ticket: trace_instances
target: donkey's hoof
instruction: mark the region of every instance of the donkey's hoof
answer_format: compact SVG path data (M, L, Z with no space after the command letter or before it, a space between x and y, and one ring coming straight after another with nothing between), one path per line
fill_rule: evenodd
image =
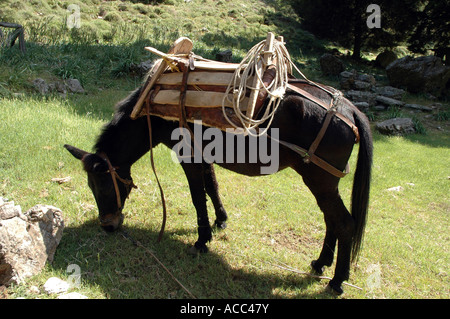
M216 220L214 224L216 229L219 230L221 230L226 229L227 225L225 221L220 221Z
M324 268L323 266L319 266L318 262L317 260L313 260L311 263L311 266L313 270L316 274L321 275L323 274Z
M197 243L195 245L191 247L188 251L188 254L191 255L195 256L201 253L207 253L208 251L208 247L205 245L201 245Z
M331 280L328 285L327 288L332 294L339 295L343 294L344 291L343 290L341 284L339 284Z

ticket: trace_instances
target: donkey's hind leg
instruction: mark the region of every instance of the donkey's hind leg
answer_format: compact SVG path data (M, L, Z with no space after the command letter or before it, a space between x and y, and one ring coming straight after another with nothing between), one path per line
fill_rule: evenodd
M351 250L352 240L354 232L354 222L351 215L345 206L341 198L337 187L339 180L329 175L329 177L324 176L325 172L321 178L315 177L315 182L304 177L305 182L312 192L316 199L319 206L323 213L326 226L326 233L322 249L318 259L312 262L312 266L315 271L321 273L324 266L330 266L333 260L336 243L338 243L338 251L334 277L329 284L333 291L339 294L343 293L341 283L349 278Z
M227 215L220 198L217 181L215 173L213 164L204 164L203 169L204 177L205 189L207 193L211 199L215 209L216 219L214 225L219 229L225 229L226 227Z

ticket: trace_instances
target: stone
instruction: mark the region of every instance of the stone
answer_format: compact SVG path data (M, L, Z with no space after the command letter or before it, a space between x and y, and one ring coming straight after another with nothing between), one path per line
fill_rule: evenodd
M405 135L415 133L414 123L411 118L393 118L376 124L376 128L381 134L390 135Z
M319 61L322 73L325 75L332 75L336 76L338 75L345 70L345 67L342 61L337 57L331 54L327 53L320 57Z
M340 88L344 90L349 90L354 88L354 83L357 76L357 74L355 70L351 70L353 71L344 71L339 74L340 84Z
M41 78L38 78L32 81L33 88L34 87L40 94L45 95L49 93L50 91L49 85L45 80Z
M449 94L450 66L445 66L440 58L435 56L426 56L415 58L411 56L407 56L393 62L387 66L386 71L391 86L402 88L407 88L405 89L412 93L428 93L440 96Z
M139 76L143 76L148 73L153 66L154 65L153 60L147 60L137 64L133 63L130 66L130 72Z
M370 84L371 86L375 86L376 84L376 80L374 76L369 74L365 74L364 73L360 74L357 74L357 80L363 82Z
M65 96L67 92L74 93L85 93L85 91L81 84L79 80L75 79L68 79L65 81L61 81L63 80L48 83L44 80L40 78L36 78L38 79L33 80L32 84L34 87L40 94L45 95L55 92L60 93Z
M378 55L375 61L375 65L384 69L391 63L395 61L398 58L396 54L393 52L389 50L386 50L379 54Z
M384 105L376 105L373 107L375 111L383 111L387 109L388 108Z
M48 206L40 205L39 208L35 207L31 209L24 214L19 205L15 205L14 202L1 199L0 202L0 285L20 284L26 278L38 274L42 269L47 261L52 261L57 246L61 238L64 225L61 212L60 210L52 206Z
M369 103L365 102L356 102L354 103L353 103L360 111L365 112L369 111Z
M218 52L216 55L216 60L222 62L231 63L232 61L232 51L230 50L223 50L225 51Z
M350 90L345 92L345 96L349 99L354 103L361 102L367 102L370 106L374 106L376 102L376 97L378 96L374 93L366 91L365 91Z
M372 89L376 85L376 81L374 76L368 74L358 73L355 69L350 71L344 71L339 74L340 88L344 90L365 90L367 91Z
M395 186L397 187L392 187L387 189L387 191L395 192L399 192L404 190L405 189L401 186Z
M50 205L43 205L39 204L28 210L25 214L30 222L35 223L39 226L40 231L42 235L42 239L46 249L47 258L49 262L52 262L56 249L59 244L62 237L64 227L64 223L61 210L60 209Z
M377 87L373 90L380 95L391 98L399 100L403 100L402 99L405 93L405 90L397 88L390 86L384 86L380 87Z
M44 291L48 294L56 294L63 293L67 292L70 287L69 283L60 279L56 277L50 277L45 283L43 287Z
M88 299L88 297L77 292L70 292L72 293L63 294L58 296L57 299Z
M353 85L354 89L359 90L369 90L373 87L372 86L370 83L358 80L355 80Z
M430 107L417 104L405 104L404 107L407 108L419 111L430 112L434 111L432 110L434 109Z
M376 97L376 101L387 106L393 106L402 107L406 104L402 101L401 101L391 98L379 95L379 96Z
M67 79L66 82L67 90L72 93L85 93L85 91L78 79Z

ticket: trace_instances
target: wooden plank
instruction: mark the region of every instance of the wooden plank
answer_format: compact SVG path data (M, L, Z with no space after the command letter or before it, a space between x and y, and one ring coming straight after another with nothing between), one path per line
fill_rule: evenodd
M186 118L188 122L193 122L196 120L201 120L203 125L218 128L224 131L229 128L234 128L223 115L223 110L220 108L208 108L186 107ZM179 121L179 109L178 105L156 104L152 104L150 108L150 114L166 119L166 120ZM236 126L240 126L240 122L232 109L226 107L226 112L228 117ZM142 110L140 116L146 116L146 110Z
M196 72L194 71L189 73L187 84L190 85L204 85L223 86L227 86L233 78L233 73L227 72ZM182 72L173 72L171 73L165 73L158 78L157 84L166 85L181 85L182 77ZM249 78L252 80L252 77Z
M215 61L195 61L194 64L195 68L198 69L209 70L224 71L233 72L238 68L239 64L235 63L227 63Z
M223 72L190 72L188 78L187 85L210 85L227 86L233 77L233 73ZM174 72L172 73L166 73L161 76L157 82L158 84L169 85L181 85L183 73L179 72Z
M246 116L253 119L254 111L257 99L261 86L261 84L257 76L255 76L252 87L255 88L251 92L246 112ZM268 32L264 49L265 52L263 57L265 66L270 65L270 59L272 55L273 47L274 42L275 38L274 34L272 32ZM256 67L259 74L263 76L265 70L262 62L260 61Z
M186 99L185 106L189 107L212 108L222 107L222 102L224 97L224 93L219 92L203 91L186 91ZM153 100L153 104L162 104L177 105L179 104L180 92L179 90L160 90L156 95ZM248 102L248 98L244 98L240 105L246 106ZM230 102L226 101L224 106L232 106ZM231 93L229 97L232 97Z
M132 119L136 119L140 113L142 109L143 103L148 94L153 86L161 75L166 69L168 65L166 61L162 60L157 68L153 72L152 76L148 80L144 87L143 91L140 96L130 116ZM181 37L174 42L173 46L169 49L168 54L185 54L190 53L193 47L193 44L191 40L185 37Z

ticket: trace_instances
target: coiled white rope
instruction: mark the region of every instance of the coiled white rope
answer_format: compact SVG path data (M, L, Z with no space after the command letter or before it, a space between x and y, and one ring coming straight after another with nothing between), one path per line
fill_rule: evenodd
M272 53L265 51L266 40L263 40L252 48L241 62L234 73L225 93L222 104L223 113L228 122L235 128L243 128L248 135L259 136L265 134L270 126L287 88L288 79L288 75L292 73L292 62L283 42L274 40ZM267 92L269 101L264 113L259 119L250 118L241 108L241 104L250 90L263 90ZM272 64L275 68L275 77L271 83L267 86L263 82L264 71ZM235 124L228 116L225 111L226 105L231 105L234 112L240 123L240 126ZM268 126L257 134L255 129L260 125L268 120ZM249 84L251 77L255 77L259 83L259 88L253 86L255 82ZM268 53L272 55L267 66L265 63L264 57ZM257 66L262 64L262 68Z

